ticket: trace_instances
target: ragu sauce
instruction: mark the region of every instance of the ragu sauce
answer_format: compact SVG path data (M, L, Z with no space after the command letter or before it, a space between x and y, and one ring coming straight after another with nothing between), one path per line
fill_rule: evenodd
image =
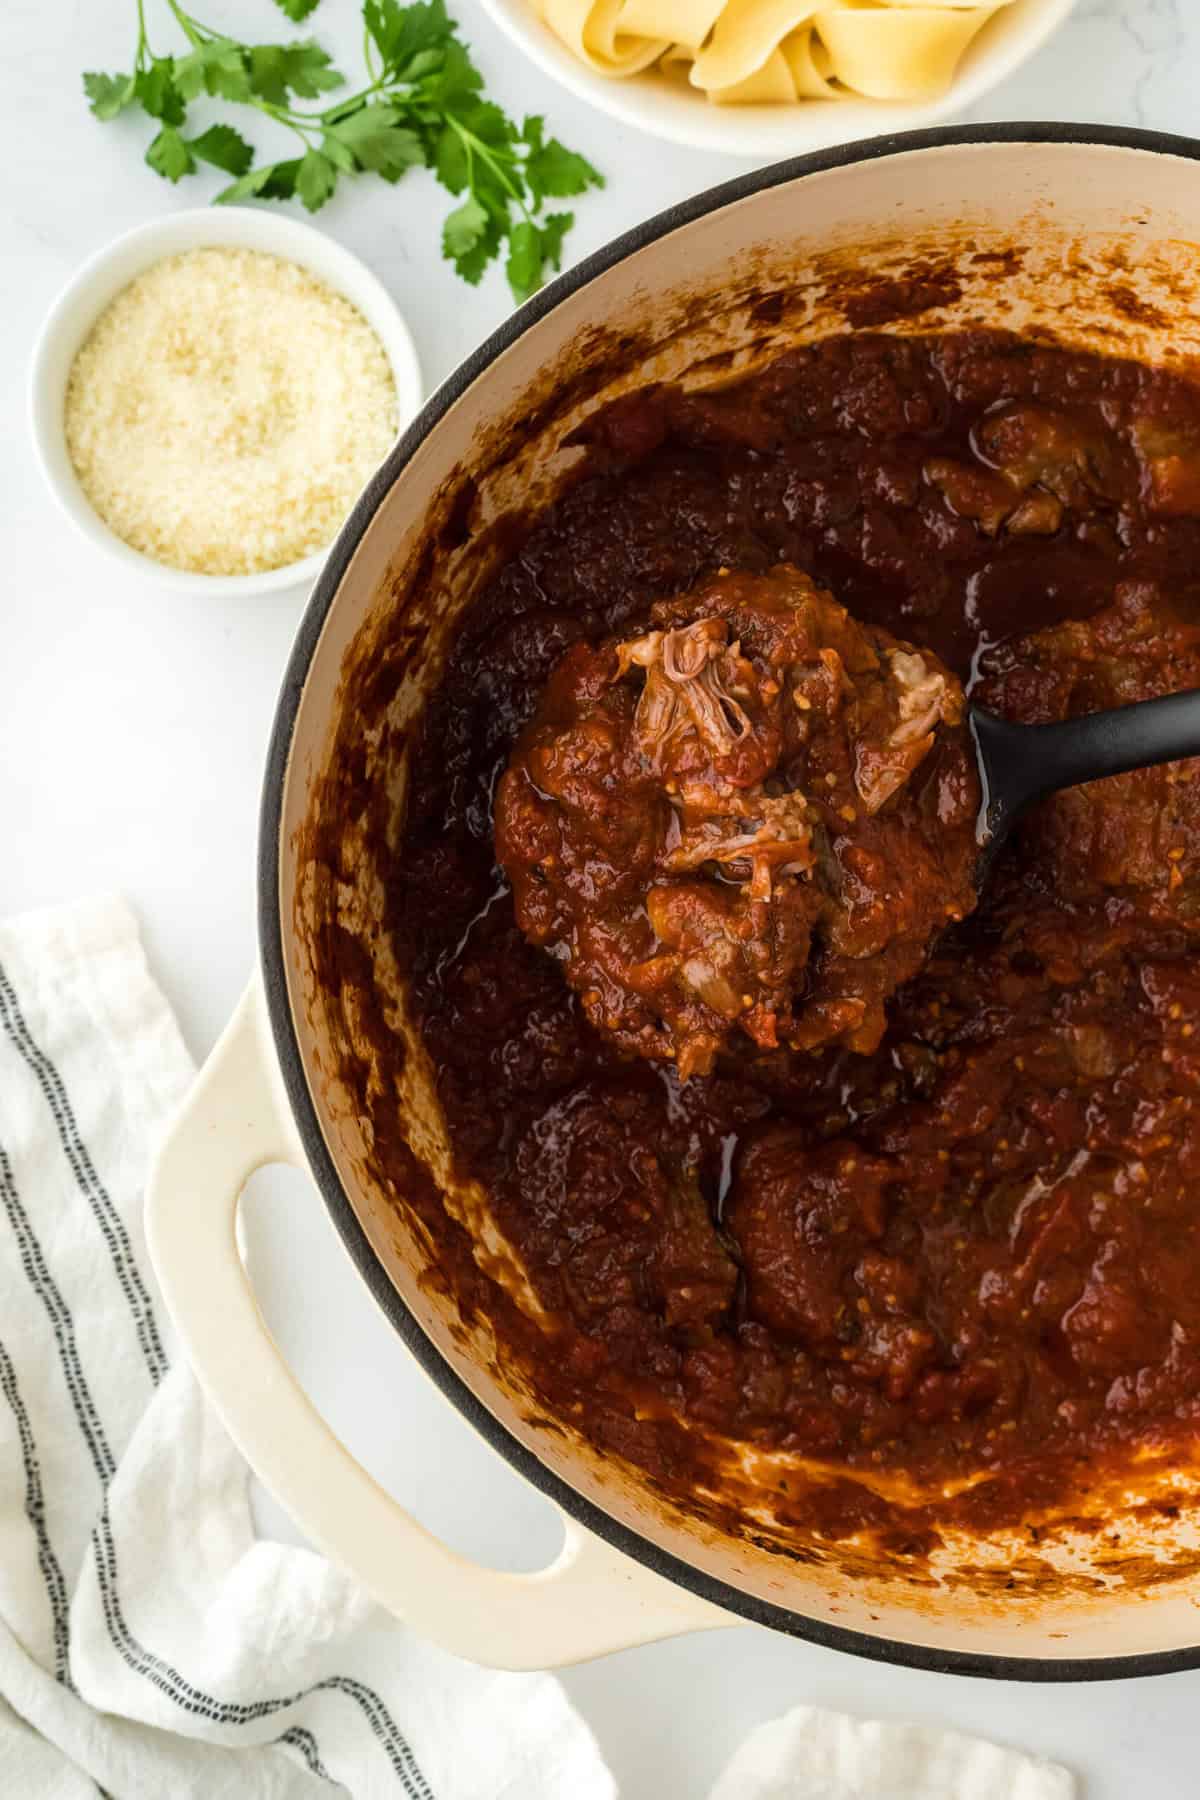
M392 873L388 926L410 971L415 1005L461 1170L482 1182L554 1325L550 1335L504 1314L545 1404L670 1486L683 1484L707 1434L927 1479L990 1467L1012 1511L1046 1474L1196 1433L1200 1422L1200 962L1200 795L1191 763L1120 777L1046 802L1002 854L978 911L938 940L927 964L892 997L878 1048L770 1049L740 1036L688 1081L593 1030L556 954L523 936L493 847L495 785L566 651L645 630L653 604L729 570L758 576L782 563L806 572L857 617L941 658L983 705L1018 720L1039 722L1200 684L1200 391L1178 376L991 332L923 337L845 335L790 354L738 385L704 395L657 387L627 398L590 424L588 469L531 531L468 614L415 755L406 841Z

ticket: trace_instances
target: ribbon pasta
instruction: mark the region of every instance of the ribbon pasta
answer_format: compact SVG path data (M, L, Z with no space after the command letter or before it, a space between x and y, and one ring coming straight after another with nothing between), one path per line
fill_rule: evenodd
M935 6L923 0L535 0L548 24L574 54L601 75L622 79L656 65L682 75L714 103L776 103L854 95L889 101L925 100L945 93L969 44L995 12L1012 0L946 0Z

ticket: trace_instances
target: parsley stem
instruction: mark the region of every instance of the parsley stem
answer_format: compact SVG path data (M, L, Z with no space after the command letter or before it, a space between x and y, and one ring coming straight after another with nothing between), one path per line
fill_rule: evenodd
M256 109L299 132L303 135L308 131L321 129L321 120L319 115L298 113L289 108L266 100L258 96L253 96L250 102Z
M337 123L344 117L359 110L376 93L388 86L386 75L373 81L371 85L361 90L348 98L344 98L329 108L316 115L325 125ZM403 103L404 96L394 96Z
M458 120L453 113L448 113L446 119L462 141L468 157L468 179L473 192L474 184L470 177L473 161L473 150L477 151L482 159L516 202L527 221L532 222L532 215L526 203L523 185L511 177L503 164L512 160L508 158L499 159L485 143Z
M179 5L176 0L167 0L169 9L194 48L199 48L203 41L195 23Z

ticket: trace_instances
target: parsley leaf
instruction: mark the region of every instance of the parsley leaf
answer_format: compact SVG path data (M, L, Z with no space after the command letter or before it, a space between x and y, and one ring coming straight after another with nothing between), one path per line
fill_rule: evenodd
M452 194L457 195L467 187L471 172L465 142L460 134L447 124L437 135L434 154L434 166L439 182Z
M352 174L359 168L352 152L347 145L327 131L322 137L321 146L322 152L339 171Z
M186 10L187 0L157 0L187 39L171 57L151 53L143 15L155 0L139 0L133 69L127 74L85 73L84 94L95 117L107 121L134 105L158 127L145 159L162 177L175 183L204 162L235 178L215 196L218 203L297 199L312 213L327 202L341 178L367 172L392 184L414 166L427 165L458 203L442 223L442 251L463 279L474 284L502 256L510 287L519 301L537 289L547 269L559 267L573 214L543 210L547 199L579 194L603 181L589 161L547 134L544 117L530 114L519 125L484 93L484 81L442 0L362 0L366 78L358 91L328 105L323 98L344 82L325 49L309 37L280 44L248 44L215 30ZM255 167L253 146L227 122L217 122L190 139L182 134L188 104L204 95L256 110L299 139L296 155ZM319 0L275 0L281 11L297 25L311 14Z
M199 136L188 141L188 146L194 156L234 176L243 176L253 163L254 149L233 127L220 123L211 126Z
M251 91L246 69L244 49L232 40L218 35L196 46L187 56L175 60L174 81L185 100L189 101L204 93L235 102L244 102L250 99Z
M397 78L408 84L414 83L442 66L442 52L434 47L420 51L415 55L397 71Z
M281 46L259 45L251 48L246 59L247 63L248 85L251 93L272 105L286 106L289 96L289 90L283 68L283 51Z
M465 47L455 38L449 38L446 43L440 67L423 78L419 85L420 101L445 112L456 104L470 100L483 87L482 76L473 64Z
M149 66L138 73L135 82L136 96L143 110L149 115L175 127L183 122L186 111L186 104L174 80L174 58L156 58L151 60Z
M452 261L466 254L476 246L488 223L489 213L474 196L469 196L463 203L446 217L443 226L442 242L444 255Z
M555 138L535 148L525 164L525 176L532 193L537 201L546 196L558 198L579 195L589 187L602 185L602 178L597 170L581 155L567 149Z
M509 235L510 248L505 270L510 287L518 302L525 300L541 285L542 253L540 232L535 224L523 219L515 225Z
M191 149L173 125L165 125L146 151L145 162L160 175L174 184L183 176L194 172L196 165Z
M283 47L283 74L292 94L307 98L315 98L342 85L345 77L332 65L329 55L314 40L306 40Z
M297 176L302 159L297 158L278 162L253 169L215 196L215 204L233 204L249 198L276 199L289 199L295 194Z
M359 167L376 172L389 181L398 180L408 168L425 160L423 144L415 131L397 124L402 115L394 106L376 103L367 105L343 119L328 125L328 135L339 142L351 155Z
M574 214L569 212L546 215L540 227L544 265L547 261L557 272L562 266L562 249L565 236L574 224Z
M482 143L496 147L508 147L512 137L512 125L501 109L495 104L484 101L473 101L469 106L457 110L457 118L462 127Z
M134 100L137 79L136 74L122 75L111 75L100 72L86 72L83 76L83 87L91 111L98 119L105 121L113 119Z
M496 258L502 246L505 227L500 215L490 214L484 229L472 247L461 252L452 260L457 274L470 285L477 285L491 262Z
M423 54L443 48L454 30L446 11L444 0L415 0L414 4L400 6L396 0L365 0L363 15L366 28L387 65L398 73L413 79L411 66L414 60Z
M309 212L315 212L322 206L334 191L338 178L338 172L333 163L319 151L310 149L301 160L296 174L295 193Z
M291 45L259 45L250 47L248 54L249 85L254 95L273 105L286 106L291 95L312 99L342 84L344 78L331 64L328 54L310 39Z
M539 224L523 221L515 227L510 235L510 252L506 265L506 274L512 291L518 302L525 300L542 285L547 263L556 270L560 268L563 240L574 221L572 213L557 213L546 216Z

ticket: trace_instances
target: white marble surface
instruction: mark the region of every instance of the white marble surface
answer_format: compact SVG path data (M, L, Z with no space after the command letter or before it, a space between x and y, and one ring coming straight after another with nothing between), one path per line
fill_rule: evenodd
M126 583L68 531L40 485L26 437L23 388L30 343L52 295L83 257L120 231L167 207L199 203L209 186L203 177L172 192L139 163L144 134L139 124L94 125L78 95L82 67L120 68L132 38L133 0L7 0L0 68L9 174L0 193L0 652L0 913L121 887L140 910L152 959L199 1058L223 1023L254 959L254 837L260 766L279 676L304 597L295 593L250 605L186 604ZM752 1724L800 1700L960 1726L1057 1756L1081 1773L1086 1800L1181 1800L1197 1792L1195 1728L1200 1672L1104 1688L1009 1686L886 1669L749 1628L643 1649L571 1673L566 1680L618 1771L625 1800L700 1800L724 1757ZM438 1399L364 1299L311 1193L299 1179L259 1177L250 1204L254 1260L267 1315L316 1401L381 1479L454 1544L500 1566L537 1566L554 1547L551 1513ZM1197 0L1082 0L1068 28L972 118L1066 118L1200 131L1200 5ZM431 254L443 200L427 176L414 175L394 190L362 180L321 215L321 225L362 254L405 305L430 384L442 377L507 311L500 278L471 293ZM608 190L582 204L570 250L579 255L649 213L746 166L642 140L561 95L510 52L470 0L455 7L499 93L517 110L546 110L558 130L609 173ZM206 0L199 12L265 37L278 25L267 0ZM358 54L351 0L326 0L313 25L350 67ZM279 1532L288 1526L268 1504L262 1515Z

